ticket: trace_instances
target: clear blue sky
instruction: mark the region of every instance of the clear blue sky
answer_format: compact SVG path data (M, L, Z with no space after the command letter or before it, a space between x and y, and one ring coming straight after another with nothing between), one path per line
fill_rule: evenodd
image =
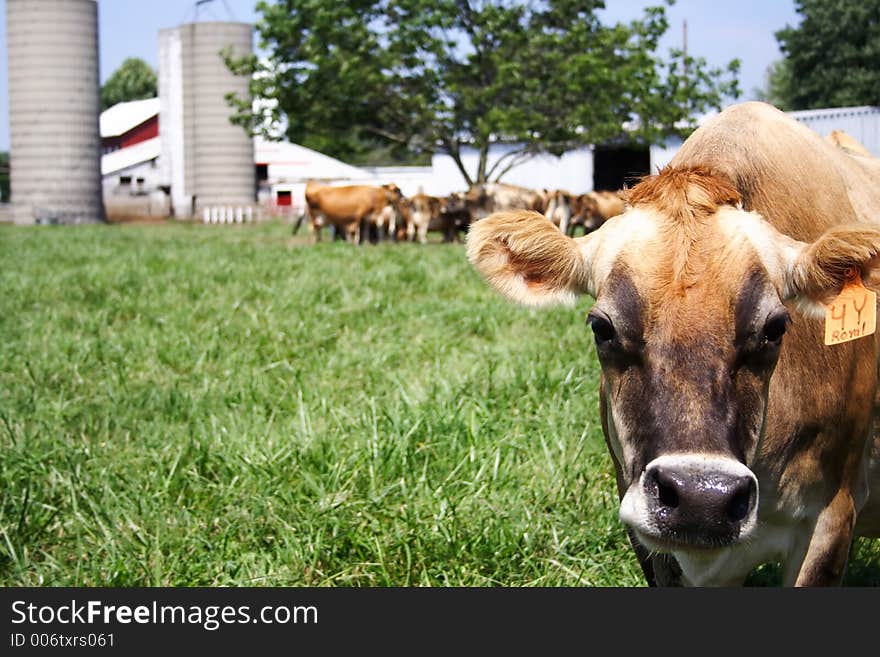
M774 32L788 24L795 25L800 21L792 0L679 0L667 10L670 26L660 52L670 47L680 47L682 40L682 21L687 20L688 50L691 55L704 57L710 65L722 66L735 57L741 60L740 86L743 92L742 100L751 99L753 88L762 85L766 66L780 56ZM158 30L194 20L195 16L195 0L99 0L100 76L102 83L128 56L140 57L156 68ZM254 8L257 0L215 0L199 8L198 19L256 22L259 17ZM0 35L0 150L7 150L9 145L6 43L6 0L0 0L3 19ZM662 0L606 0L605 22L627 21L640 16L644 7L660 4Z

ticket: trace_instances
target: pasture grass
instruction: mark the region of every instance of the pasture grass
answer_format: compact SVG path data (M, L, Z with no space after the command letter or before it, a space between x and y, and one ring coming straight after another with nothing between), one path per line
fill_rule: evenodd
M644 581L617 516L617 495L598 417L598 365L583 319L590 304L536 312L516 307L491 292L466 262L461 244L386 244L355 247L343 243L301 244L286 225L206 226L169 223L156 226L0 227L0 584L95 586L641 586ZM880 584L877 546L863 542L847 577L850 584ZM772 568L755 575L753 583L774 583Z

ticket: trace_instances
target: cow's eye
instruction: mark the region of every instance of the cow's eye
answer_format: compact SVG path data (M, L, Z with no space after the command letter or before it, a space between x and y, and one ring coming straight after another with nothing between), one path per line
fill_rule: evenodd
M614 327L608 317L600 313L591 311L587 317L587 323L592 329L597 344L601 344L613 340L615 333Z
M766 322L762 334L762 345L779 345L787 327L791 322L789 314L784 312L771 316Z

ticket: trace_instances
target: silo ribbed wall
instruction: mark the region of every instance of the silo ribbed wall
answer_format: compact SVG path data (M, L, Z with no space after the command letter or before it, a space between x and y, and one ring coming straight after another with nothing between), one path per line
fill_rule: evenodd
M7 0L7 23L10 136L10 179L14 222L24 224L40 222L80 223L104 221L100 168L101 146L99 126L98 12L95 0Z
M237 57L252 53L252 24L225 22L204 22L180 25L181 43L185 182L188 193L195 196L195 211L197 215L206 207L221 205L232 206L251 205L255 199L255 174L253 140L243 128L229 123L233 110L224 97L231 91L242 97L249 97L248 77L232 75L219 53L229 47Z

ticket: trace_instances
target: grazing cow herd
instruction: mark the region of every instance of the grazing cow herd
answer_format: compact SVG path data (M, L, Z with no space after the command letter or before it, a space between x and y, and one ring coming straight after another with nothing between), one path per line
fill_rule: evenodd
M378 186L364 185L338 186L309 182L305 189L306 213L310 230L316 241L320 241L322 228L328 226L333 228L335 236L355 243L386 240L427 242L428 231L442 232L445 242L460 241L471 224L497 211L522 209L541 213L553 222L562 232L573 236L579 226L584 235L595 230L610 218L624 211L623 193L615 191L590 192L578 195L562 190L534 190L504 183L484 183L471 186L468 190L441 197L419 193L406 198L395 184Z
M731 106L694 132L666 168L629 189L624 212L583 237L570 238L535 211L498 211L472 226L467 239L468 258L493 287L514 301L533 306L570 302L583 293L596 299L587 316L601 368L600 411L603 432L616 472L621 517L649 584L738 585L761 563L780 562L784 585L840 584L854 536L880 537L880 401L880 336L862 319L877 307L874 292L880 285L880 161L839 135L828 140L763 102ZM846 342L828 343L828 329L844 330L847 310L854 320Z

